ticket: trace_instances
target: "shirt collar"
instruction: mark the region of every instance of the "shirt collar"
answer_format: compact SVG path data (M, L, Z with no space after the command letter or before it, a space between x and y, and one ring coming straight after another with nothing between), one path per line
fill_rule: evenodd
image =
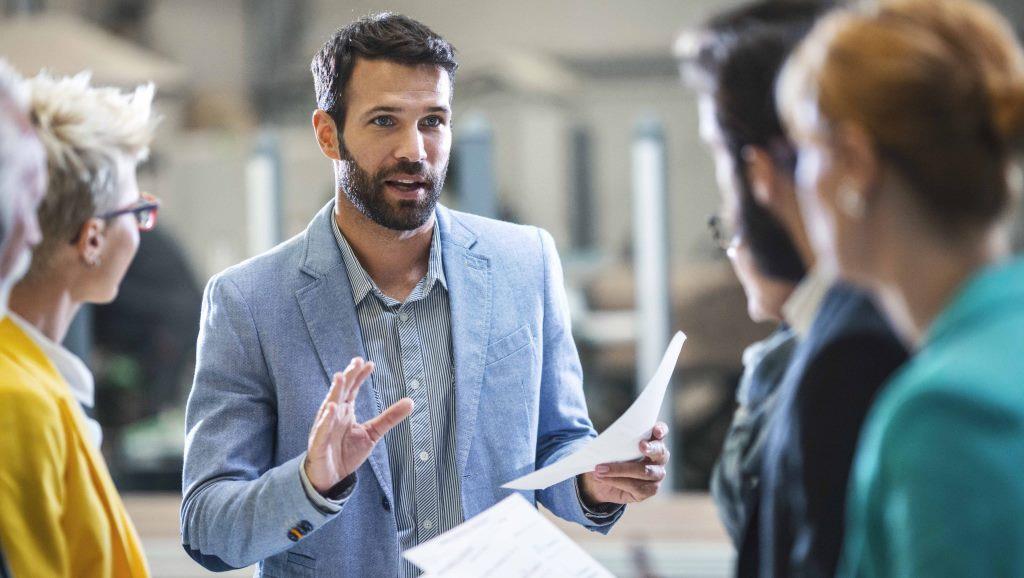
M832 284L832 276L826 273L820 268L815 267L808 272L784 304L782 308L783 317L788 325L794 330L799 338L804 338L812 325L820 305Z
M7 315L25 334L29 336L51 361L58 372L68 384L75 399L81 404L86 407L92 408L94 404L94 377L82 360L66 348L50 339L27 321L12 311L8 311Z
M440 233L440 228L436 220L433 229L431 247L429 256L427 277L428 281L425 292L429 292L435 282L439 282L447 291L447 283L443 268Z
M82 360L66 348L50 339L27 321L9 309L6 316L33 341L47 357L68 386L73 397L82 407L93 408L95 401L95 389L94 376ZM102 430L98 422L92 418L83 414L87 428L87 434L95 446L99 447L102 441Z
M351 285L355 304L359 305L368 294L375 293L384 303L393 303L394 301L382 293L358 260L351 246L341 231L336 219L332 217L332 228L343 257L349 280ZM444 274L439 226L435 221L432 234L431 246L428 261L428 269L424 277L410 296L408 300L413 301L428 295L436 282L447 290L447 282Z

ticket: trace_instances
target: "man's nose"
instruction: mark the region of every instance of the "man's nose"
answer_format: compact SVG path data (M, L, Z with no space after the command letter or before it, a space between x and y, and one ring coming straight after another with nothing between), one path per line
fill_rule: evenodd
M403 161L412 162L420 162L425 161L427 157L422 133L416 127L404 132L402 139L395 153L396 158Z

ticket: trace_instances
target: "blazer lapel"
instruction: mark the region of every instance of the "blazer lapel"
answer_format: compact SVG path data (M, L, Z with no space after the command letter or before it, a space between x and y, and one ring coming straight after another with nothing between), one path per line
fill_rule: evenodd
M315 217L306 232L306 249L301 269L314 278L313 282L296 292L296 297L311 339L325 373L323 396L328 391L333 374L344 370L354 356L366 357L351 288L345 269L342 255L332 230L334 201L330 201ZM377 443L368 460L386 496L393 501L392 484L385 440ZM363 422L379 414L381 408L372 377L363 385L355 401L356 419Z
M457 436L456 451L458 472L464 474L475 431L490 327L492 296L490 262L485 255L471 251L476 241L476 235L466 227L447 208L439 207L437 212L442 248L443 262L449 295L456 395L456 424Z

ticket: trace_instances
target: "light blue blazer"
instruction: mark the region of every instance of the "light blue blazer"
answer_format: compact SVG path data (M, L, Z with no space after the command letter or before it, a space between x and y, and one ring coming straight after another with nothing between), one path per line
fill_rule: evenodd
M259 563L258 576L398 576L400 557L387 453L383 440L358 470L356 489L339 514L327 515L315 508L305 496L299 473L313 419L327 391L330 376L364 353L355 307L341 252L332 233L333 201L317 214L306 231L268 252L212 277L205 291L194 384L188 401L181 515L182 544L188 553L207 569L222 570ZM586 410L579 359L571 333L561 267L551 237L543 230L491 220L438 207L436 214L450 301L457 404L457 463L461 476L462 506L467 519L511 494L500 485L559 459L595 434ZM558 516L605 533L617 517L599 527L584 516L572 478L541 492L520 492L531 502L539 501ZM356 397L356 417L363 422L378 413L378 399L369 381Z

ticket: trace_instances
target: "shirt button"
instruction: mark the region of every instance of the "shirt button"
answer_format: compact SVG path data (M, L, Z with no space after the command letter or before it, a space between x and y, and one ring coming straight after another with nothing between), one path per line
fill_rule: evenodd
M409 382L409 386L411 390L416 390L419 388L420 384L419 380L414 379Z
M407 322L409 318L408 314L402 311L399 315L399 319L403 322Z
M423 523L423 527L427 529L432 529L434 524L431 520L425 520Z
M429 453L425 451L424 451L419 454L419 458L423 461L425 462L429 460L430 458Z

